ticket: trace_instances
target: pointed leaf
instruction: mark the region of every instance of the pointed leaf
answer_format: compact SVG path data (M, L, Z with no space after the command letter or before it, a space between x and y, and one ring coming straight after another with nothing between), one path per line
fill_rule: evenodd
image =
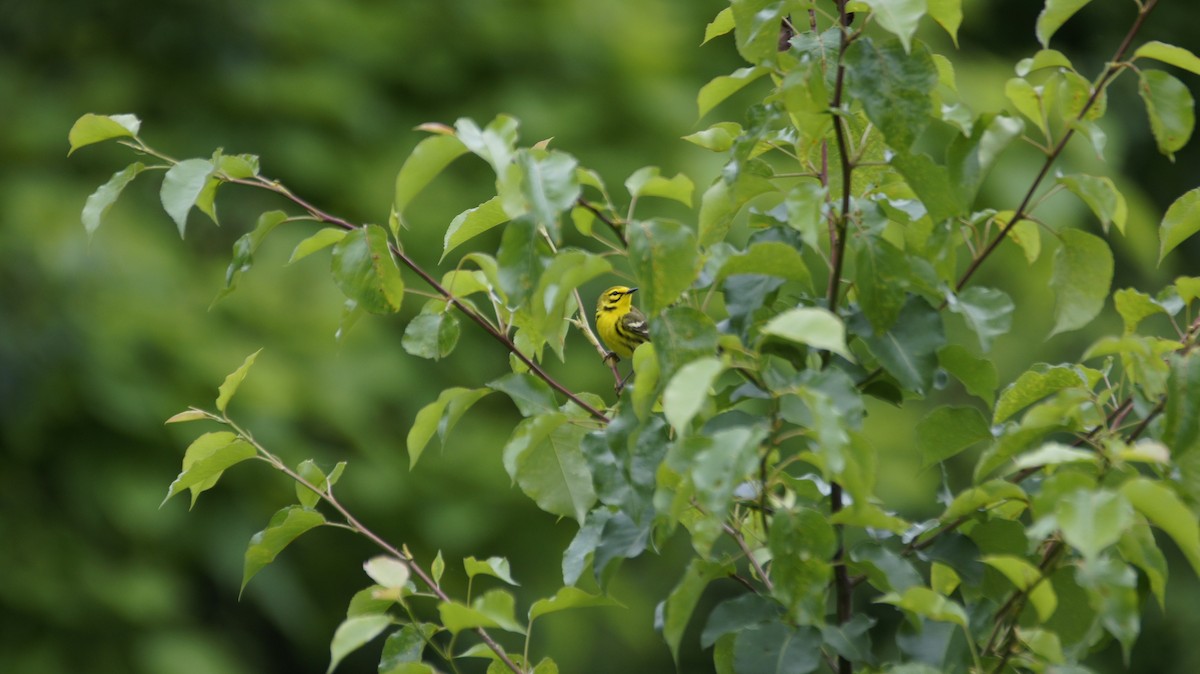
M290 264L318 251L335 244L343 239L349 232L343 229L332 227L322 229L300 242L294 250L288 262Z
M690 287L700 268L696 235L690 228L683 224L672 220L655 219L646 221L636 221L629 224L627 231L629 260L639 284L639 297L645 314L652 316L676 301L682 293Z
M89 237L98 229L104 217L119 197L123 189L146 167L140 162L136 162L117 172L108 181L88 197L82 212L81 220Z
M403 589L407 584L411 575L408 565L399 559L386 555L379 555L370 559L364 563L364 570L371 579L384 588L395 589Z
M241 365L233 372L229 374L219 388L219 394L216 400L216 406L219 411L225 412L228 404L247 375L249 370L253 365L262 348L246 357Z
M991 360L975 356L963 346L955 344L942 347L938 352L939 364L950 374L962 382L968 393L984 400L990 407L993 403L998 382L998 374Z
M596 500L592 477L580 447L585 428L573 423L564 413L546 413L525 420L519 424L503 450L503 463L509 475L538 506L551 514L573 517L582 524L588 511Z
M1111 222L1116 225L1119 232L1124 233L1128 210L1125 198L1116 188L1111 179L1107 177L1099 177L1080 174L1059 177L1056 182L1064 186L1083 201L1092 211L1101 222L1106 233Z
M388 245L387 233L378 225L366 225L351 232L335 244L332 257L332 270L335 282L346 297L356 302L363 309L374 314L393 313L399 310L404 292L404 283Z
M1200 230L1200 188L1195 188L1176 199L1168 209L1160 226L1160 240L1159 263L1165 258L1166 254L1173 250L1180 244Z
M196 203L214 169L213 164L208 160L196 158L180 161L169 169L164 177L160 193L161 201L164 209L176 223L182 239L185 232L188 213Z
M903 45L906 52L910 50L912 37L921 18L925 15L927 7L926 0L862 0L863 3L871 7L873 16L881 28L897 36Z
M1114 262L1112 252L1105 240L1077 229L1068 229L1060 233L1061 245L1055 254L1050 287L1055 291L1056 297L1055 309L1056 321L1050 336L1080 328L1087 324L1100 313L1108 296L1114 270Z
M979 410L973 407L959 407L943 406L935 409L924 417L916 426L917 446L922 455L922 467L927 467L945 460L979 442L991 439L992 435L987 420Z
M325 523L325 519L319 511L292 505L277 511L272 517L267 527L253 535L250 540L244 556L243 576L241 586L242 591L255 575L269 564L292 542L306 532Z
M681 579L668 596L663 609L663 618L662 633L674 659L678 663L678 650L684 631L705 588L715 579L727 575L731 570L726 566L694 557L689 563Z
M1014 305L1010 297L1002 291L996 289L973 286L958 294L948 296L948 305L951 311L961 315L966 323L975 333L979 341L981 350L985 353L989 351L994 338L1008 333L1011 327Z
M1001 572L1017 589L1026 592L1041 622L1049 620L1056 610L1058 601L1049 579L1044 579L1040 569L1022 558L1008 555L988 555L981 558L982 562Z
M1151 58L1189 71L1200 76L1200 58L1187 49L1155 40L1141 45L1134 53L1133 58Z
M511 576L510 566L508 560L502 557L491 557L485 560L478 560L471 556L464 559L464 567L469 578L473 578L478 575L485 575L497 578L512 586L520 585Z
M906 153L928 124L933 112L930 95L938 81L937 69L927 48L920 44L909 54L907 48L898 40L890 40L877 45L867 37L853 42L846 52L845 60L849 70L848 88L853 97L861 101L868 118L883 132L889 146L899 152Z
M531 623L539 617L556 612L577 608L621 606L620 602L602 595L591 594L577 588L568 586L559 589L553 597L536 600L530 607L527 620Z
M1172 490L1160 483L1147 478L1138 477L1130 480L1120 487L1120 493L1141 513L1154 525L1168 534L1188 560L1196 573L1200 573L1200 527L1194 514Z
M426 138L419 142L402 165L395 182L394 210L401 215L414 197L428 185L441 171L458 157L467 152L466 146L454 135L437 135Z
M488 388L472 389L454 387L442 391L436 400L422 408L416 416L407 436L407 450L410 456L410 469L414 467L432 436L437 433L442 443L460 417L476 402L491 392Z
M1133 524L1134 513L1129 501L1120 493L1104 490L1079 489L1058 500L1055 510L1056 519L1066 542L1078 550L1086 559L1094 559L1106 548L1117 543L1126 528Z
M689 363L678 370L667 385L663 394L663 414L674 429L681 434L686 434L689 424L700 410L710 393L710 388L718 375L723 371L724 367L720 360L714 357L707 357Z
M256 456L256 449L232 433L226 432L215 432L202 435L189 446L185 453L182 470L178 477L172 482L163 503L185 489L192 489L193 505L199 493L215 485L223 471L236 464Z
M831 351L853 362L854 360L846 345L846 328L838 317L825 309L805 307L788 310L772 318L761 330L764 335L773 335L794 342L808 345L815 348Z
M68 137L70 148L68 155L81 147L113 138L126 137L136 137L140 127L140 121L136 116L128 114L111 115L107 116L88 113L80 117L73 125L69 132Z
M477 206L461 213L453 219L447 229L444 239L442 259L453 249L472 238L509 220L508 216L503 209L502 199L498 195Z
M1036 36L1043 47L1047 47L1052 36L1067 20L1092 0L1046 0L1043 11L1039 15L1036 27Z
M339 625L333 637L330 647L331 660L325 674L331 674L342 660L348 655L372 640L392 624L392 619L387 614L367 614L348 618Z
M1195 123L1194 100L1189 90L1181 81L1164 71L1152 70L1142 70L1139 74L1139 84L1138 91L1144 102L1149 116L1151 129L1160 153L1173 160L1174 152L1186 145L1193 131Z
M646 196L652 196L670 199L681 203L690 208L692 204L693 183L687 176L681 173L669 179L660 175L660 169L655 166L648 166L636 171L625 181L625 185L631 196L636 199Z
M699 89L697 101L698 109L698 118L702 118L716 106L735 93L767 73L768 69L756 66L738 69L729 75L716 77Z

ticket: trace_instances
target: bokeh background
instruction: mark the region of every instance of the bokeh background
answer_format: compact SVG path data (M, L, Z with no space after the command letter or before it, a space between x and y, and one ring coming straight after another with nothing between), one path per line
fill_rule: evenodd
M248 353L266 347L231 411L288 461L350 462L339 492L365 523L428 562L439 549L448 561L447 586L462 595L461 557L507 556L521 585L519 611L561 585L560 556L576 525L545 515L508 483L498 451L518 416L502 395L487 398L410 473L403 441L415 413L445 386L476 386L506 371L504 352L467 326L457 352L439 364L415 359L399 347L403 325L421 304L414 297L399 318L368 318L335 343L342 299L329 280L327 254L284 266L293 247L312 227L293 225L270 238L232 296L209 308L222 284L233 241L279 200L226 187L219 201L220 228L194 212L185 241L158 206L158 174L136 180L90 242L78 220L86 196L134 157L114 144L88 147L67 158L66 132L81 113L135 113L148 142L175 157L209 156L215 148L262 155L263 170L322 208L360 222L386 222L395 173L420 136L414 125L469 116L484 124L499 112L520 118L524 143L548 138L603 175L620 201L623 178L646 164L686 173L702 188L716 175L720 160L678 138L721 119L739 120L755 88L697 122L694 95L702 84L741 65L728 38L698 47L705 23L725 5L721 0L320 0L0 1L0 673L27 674L79 671L183 674L324 671L329 640L351 594L370 582L357 568L375 550L342 530L318 530L299 540L238 597L244 546L275 510L293 501L292 485L260 466L240 466L189 513L183 498L158 507L189 440L206 428L163 426L163 419L190 405L211 406L217 385ZM1200 159L1193 143L1171 163L1157 155L1130 77L1109 95L1107 164L1080 143L1065 156L1066 168L1113 176L1131 202L1129 232L1110 237L1118 259L1117 284L1153 292L1178 274L1195 274L1196 247L1186 247L1156 269L1156 225L1169 202L1200 182ZM540 621L533 652L553 656L566 672L663 672L675 668L653 625L653 607L673 587L687 543L678 539L663 551L626 563L611 592L628 607L563 614ZM968 0L957 61L961 87L977 111L1000 109L1012 62L1037 50L1032 28L1041 3L1033 0ZM979 280L1014 294L1018 308L1012 334L997 341L995 357L1005 383L1032 360L1073 360L1097 335L1120 328L1110 315L1079 332L1049 339L1048 254L1032 270L1011 250L988 264ZM1131 671L1170 674L1200 671L1197 582L1175 559L1167 619L1150 605ZM405 248L434 267L448 219L489 197L493 179L483 163L463 159L425 192L412 210ZM881 494L916 518L930 513L937 475L918 473L910 429L921 410L876 406L872 426L886 458ZM1061 30L1055 41L1087 75L1098 73L1133 17L1132 1L1099 0ZM1036 153L1017 150L988 181L980 205L1012 209L1036 169ZM1163 0L1142 35L1197 49L1195 3ZM570 338L569 363L550 366L569 386L611 395L610 379L582 338ZM1061 195L1039 212L1051 225L1099 228L1080 205ZM689 632L679 671L710 671L709 658ZM344 662L341 671L373 672L379 642ZM1095 660L1101 672L1122 671L1112 648ZM930 25L922 33L940 52L954 48ZM735 590L716 584L705 604Z

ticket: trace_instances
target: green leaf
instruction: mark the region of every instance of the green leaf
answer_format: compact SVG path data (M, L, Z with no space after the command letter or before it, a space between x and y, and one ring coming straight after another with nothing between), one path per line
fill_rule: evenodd
M475 599L469 607L458 602L443 602L439 604L438 609L444 626L454 634L466 629L472 629L477 627L496 628L524 635L525 629L515 620L515 601L512 594L504 590L496 589L488 592Z
M140 162L136 162L115 173L108 181L89 196L83 209L81 217L82 223L89 237L98 229L104 217L119 197L123 189L146 167Z
M407 436L407 450L410 456L410 470L415 466L430 439L437 433L442 444L453 427L465 412L476 402L491 392L488 388L470 389L459 387L452 387L441 392L436 400L422 408L417 414Z
M517 162L522 174L521 191L536 222L547 229L555 240L559 240L559 213L574 206L581 193L581 187L577 178L577 159L563 152L550 152L542 156L530 151L520 151Z
M757 594L747 593L726 600L716 606L709 615L700 639L701 647L709 648L725 635L742 631L747 628L767 622L779 616L782 608L772 599Z
M596 500L592 477L580 447L586 429L574 423L564 413L546 413L521 421L503 450L503 463L508 474L539 507L552 514L573 517L582 524L588 511Z
M1200 76L1200 58L1187 49L1155 40L1143 44L1134 52L1133 59L1142 58L1151 58L1180 68Z
M222 154L217 157L216 165L219 171L229 178L236 179L245 179L259 175L260 169L260 161L258 156L250 154L226 155Z
M106 116L87 113L80 117L73 125L69 132L68 137L70 148L68 156L78 148L113 138L126 137L136 137L140 127L140 121L136 116L129 114L123 114Z
M536 600L530 607L527 620L531 623L541 616L569 609L595 607L622 606L619 602L606 596L590 594L580 589L568 586L560 588L553 597Z
M558 406L553 390L541 379L529 373L511 373L500 378L487 383L488 388L504 393L510 397L524 418L543 412L548 412L556 410Z
M242 364L233 372L226 377L219 389L219 394L216 400L216 406L219 411L225 412L228 403L236 393L262 349L260 349L246 357Z
M938 594L928 587L915 586L909 588L902 594L890 593L876 600L880 603L885 603L894 605L901 609L931 620L942 622L949 622L964 628L968 625L966 612L961 605Z
M851 325L854 331L863 337L863 341L887 372L893 376L906 389L922 394L932 386L934 374L937 367L937 353L946 340L940 314L919 297L911 297L902 310L895 324L890 330L883 334L872 334L868 326L860 326L857 321Z
M1098 616L1100 624L1121 643L1126 669L1129 665L1129 653L1140 629L1140 606L1136 573L1128 565L1110 557L1103 557L1098 559L1088 560L1079 566L1076 576L1079 585L1087 591L1090 604Z
M1118 541L1124 532L1134 522L1134 513L1129 501L1120 493L1104 490L1081 489L1068 494L1056 503L1055 515L1065 541L1080 552L1087 559L1094 559L1104 550Z
M857 251L855 258L856 279L855 290L860 308L871 324L875 332L885 332L894 325L907 299L910 284L911 264L905 253L882 237L862 236L856 237Z
M1039 14L1036 26L1036 34L1039 42L1045 49L1053 35L1071 16L1088 4L1092 0L1046 0L1043 11Z
M207 412L193 408L176 414L165 421L164 424L180 423L198 420L206 420L211 418Z
M513 158L515 145L517 138L518 123L515 118L505 115L499 115L482 130L471 119L461 118L455 122L455 129L459 140L472 152L489 163L498 177L502 177Z
M734 142L743 132L742 126L734 122L719 122L702 131L697 132L682 137L682 139L714 152L726 152L733 146Z
M906 52L910 51L912 37L916 30L920 19L925 15L927 8L926 0L861 0L871 8L873 17L883 29L897 36L903 45ZM959 8L959 17L961 21L961 8Z
M717 330L712 320L700 311L688 306L676 306L665 311L656 319L650 321L650 331L655 353L659 361L661 379L666 382L682 367L691 361L714 354L717 350Z
M811 626L794 627L776 620L740 631L735 637L733 658L735 671L739 674L806 674L817 670L822 663L821 650L822 641L820 633Z
M1188 560L1195 572L1200 573L1200 527L1195 516L1177 495L1169 487L1148 478L1138 477L1128 481L1120 487L1120 492L1136 510L1146 517L1154 525L1168 534Z
M404 283L388 245L387 233L378 225L366 225L352 231L334 245L332 257L332 271L335 282L346 297L356 302L362 309L375 314L393 313L399 310L404 292Z
M1068 70L1075 70L1068 57L1059 51L1052 49L1041 49L1032 57L1020 60L1015 69L1018 76L1025 77L1036 71L1049 68L1064 68Z
M928 0L928 13L951 37L956 47L958 46L957 33L963 17L962 8L962 0Z
M795 247L780 241L755 242L744 252L731 255L721 265L713 281L713 286L719 286L721 282L730 276L741 274L761 274L801 282L808 288L812 288L812 279L802 256Z
M506 558L494 556L484 560L477 560L473 555L464 559L464 567L469 578L473 578L478 575L485 575L497 578L512 586L520 586L511 576L510 564Z
M1142 570L1148 579L1151 590L1158 602L1160 609L1165 608L1165 586L1168 575L1167 561L1154 536L1149 524L1141 517L1126 530L1118 543L1118 549L1122 557Z
M278 510L271 518L267 527L253 535L250 540L244 556L243 576L240 590L244 590L249 581L260 571L268 565L291 543L304 533L325 523L325 518L318 511L294 505Z
M509 308L516 309L524 304L535 288L542 272L549 263L549 247L539 235L536 223L530 217L522 216L511 221L503 230L500 246L497 252L498 278L500 288L503 292Z
M697 558L692 558L681 579L668 595L663 610L663 618L662 633L674 660L677 664L679 647L684 632L703 591L713 580L727 575L732 570L726 565Z
M452 250L463 243L509 220L509 216L504 210L501 197L496 196L476 207L467 210L461 213L452 220L445 233L443 253L440 261L445 259L446 255Z
M664 390L662 402L664 415L673 428L680 434L686 434L689 425L710 395L710 388L718 375L725 369L723 363L715 357L706 357L691 362L679 369L671 379Z
M394 201L394 210L401 216L415 196L420 192L447 166L457 158L467 152L467 148L461 140L453 135L435 135L424 139L418 143L403 164L395 180Z
M973 407L959 407L943 406L935 409L925 416L916 426L917 446L922 455L922 468L927 467L946 460L977 443L992 438L988 421L979 410Z
M958 494L940 517L941 521L948 522L963 516L971 514L981 509L989 509L996 505L1010 501L1027 502L1028 497L1020 486L1003 479L998 479L965 489Z
M440 583L445 569L445 563L441 551L439 550L430 566L430 573L435 583Z
M761 330L762 334L776 336L790 341L833 352L852 362L855 362L846 345L846 328L838 317L825 309L810 307L801 307L788 310L773 317Z
M426 665L420 665L421 660L426 644L438 630L437 626L429 623L411 623L403 626L388 636L384 644L379 664L379 674L434 674L434 670ZM426 671L407 671L396 669L404 665L417 665L427 667Z
M1186 85L1173 76L1163 71L1153 70L1140 70L1138 92L1145 104L1150 121L1151 130L1160 152L1174 161L1174 152L1185 146L1193 131L1195 123L1194 100Z
M312 459L306 459L299 464L296 470L297 474L317 489L323 491L327 489L327 479L325 475ZM300 504L305 508L313 508L320 500L320 495L297 480L294 486Z
M639 283L639 296L642 300L642 308L648 316L653 316L676 301L682 293L690 287L700 268L696 236L694 232L684 224L672 220L654 219L629 223L627 230L627 239L630 264Z
M772 557L771 576L775 586L772 595L784 605L791 620L800 624L818 624L823 621L828 598L827 590L832 574L831 560L837 552L838 535L825 515L809 508L798 507L789 511L777 510L768 537L768 546Z
M1003 574L1019 590L1026 593L1036 612L1040 622L1048 621L1057 609L1058 599L1048 578L1044 580L1040 569L1022 558L1008 555L986 555L979 560Z
M984 400L989 406L993 404L998 383L998 374L991 360L975 356L962 345L952 344L942 347L938 352L939 364L950 374L962 382L968 393Z
M575 311L575 290L581 285L612 270L611 263L598 255L580 250L568 249L559 252L540 275L534 295L539 300L529 303L528 320L517 320L519 326L530 331L529 336L539 348L542 343L549 342L559 357L563 358L565 322Z
M1008 79L1005 86L1005 96L1013 105L1017 111L1035 124L1042 131L1043 136L1048 135L1047 120L1042 97L1042 89L1035 87L1022 77Z
M975 333L979 341L981 350L985 353L989 351L994 338L1008 333L1011 327L1014 305L1010 297L1000 290L978 286L974 286L954 295L948 295L948 305L951 311L961 315L966 323Z
M1110 222L1116 225L1118 231L1124 234L1128 211L1125 198L1117 189L1109 177L1099 177L1081 174L1074 174L1060 177L1055 182L1064 186L1083 201L1092 211L1101 222L1103 229L1107 233Z
M1200 355L1190 351L1187 355L1169 357L1168 361L1170 366L1167 382L1167 392L1165 406L1165 420L1162 433L1162 440L1171 450L1176 459L1195 452L1200 445L1200 410L1196 404L1200 397Z
M715 107L738 91L767 73L768 69L758 66L741 68L726 76L718 76L700 88L697 99L698 111L698 118L702 118Z
M364 565L364 570L371 579L384 588L393 589L404 589L408 583L411 575L409 567L406 563L397 558L386 555L380 555L370 558Z
M660 167L648 166L637 170L625 181L625 185L632 198L637 199L646 196L651 196L669 199L679 202L690 208L692 204L692 196L694 185L690 178L681 173L669 179L660 175Z
M188 213L195 204L214 170L213 164L208 160L195 158L180 161L169 169L164 177L160 192L160 198L164 209L176 223L182 239L185 232Z
M878 45L869 38L862 38L853 42L846 52L845 59L850 77L847 83L852 97L861 101L868 117L883 133L889 145L898 152L906 153L928 124L933 110L930 96L938 81L937 69L927 48L919 43L910 55L906 45L897 40L889 40Z
M1161 304L1153 300L1150 296L1132 289L1122 289L1113 293L1114 306L1124 322L1125 334L1133 334L1141 321L1157 313L1167 313Z
M193 506L200 493L214 486L225 469L256 456L256 450L253 446L229 432L210 432L201 436L191 443L185 453L180 474L171 484L162 504L185 489L191 489Z
M1200 188L1195 188L1176 199L1167 210L1160 226L1160 241L1159 264L1165 258L1166 254L1173 250L1180 244L1200 230Z
M822 212L827 199L827 188L816 180L800 180L788 191L785 200L785 206L788 218L788 225L799 232L805 244L814 248L820 245L821 232L825 222Z
M1062 366L1049 367L1044 364L1036 364L1003 390L993 413L993 423L1001 423L1020 410L1037 401L1063 389L1075 387L1083 387L1087 384L1076 371L1068 367Z
M1070 446L1055 442L1047 442L1037 449L1023 454L1014 462L1014 468L1021 469L1042 466L1057 465L1067 463L1097 463L1100 457L1096 453L1078 449Z
M731 6L735 27L735 37L737 50L745 61L755 64L774 58L778 50L781 21L784 17L786 3L773 0L732 0Z
M1054 290L1056 297L1055 309L1056 321L1050 336L1080 328L1087 324L1098 315L1103 308L1113 278L1114 262L1111 250L1104 240L1094 235L1075 229L1066 229L1059 234L1062 245L1055 253L1050 287Z
M392 624L392 618L385 614L367 614L348 618L341 623L336 630L330 645L331 660L326 673L330 674L344 658L376 637Z
M443 309L435 308L431 313L423 312L417 316L406 326L401 343L406 352L415 356L436 361L449 355L457 344L461 331L460 321L455 314ZM439 301L433 300L434 304L443 304Z
M287 215L283 211L275 210L262 213L257 222L255 229L243 235L234 243L231 263L227 269L225 287L218 295L214 302L219 300L233 291L236 285L238 275L250 269L253 261L253 256L264 239L278 226L287 220Z
M343 229L334 227L329 227L322 229L300 242L294 250L288 262L290 264L318 251L335 244L342 240L349 232Z
M735 25L731 7L726 7L719 12L710 23L706 26L704 38L701 44L704 44L716 37L726 34L734 29Z

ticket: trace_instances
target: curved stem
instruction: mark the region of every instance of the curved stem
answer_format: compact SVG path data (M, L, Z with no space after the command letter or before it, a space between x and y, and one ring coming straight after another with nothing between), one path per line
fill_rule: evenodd
M1037 190L1075 132L1076 124L1084 119L1108 84L1123 68L1122 62L1135 36L1140 30L1146 18L1157 4L1159 0L1148 0L1140 9L1136 19L1120 44L1104 72L1093 87L1089 97L1075 118L1051 150L1039 171L1010 220L998 234L978 256L974 258L956 284L955 290L960 292L980 266L1007 236L1013 227L1029 215L1031 203Z
M269 451L229 417L217 417L227 424L241 437L248 442L275 468L314 493L336 510L350 528L370 541L386 553L404 562L413 574L435 594L438 599L444 602L453 601L440 586L420 565L406 547L397 548L361 523L353 514L334 497L331 489L321 489L287 466L280 458ZM516 674L523 674L523 670L509 657L505 651L485 629L481 627L473 630L495 654L498 658Z
M404 265L414 272L446 301L455 307L513 354L537 376L599 421L607 423L609 419L605 414L582 399L547 373L540 365L521 351L512 340L471 307L457 298L395 244L389 241L389 249ZM253 180L228 178L228 182L266 189L280 194L305 210L316 219L349 230L358 229L357 225L319 209L295 194L279 183L260 176Z

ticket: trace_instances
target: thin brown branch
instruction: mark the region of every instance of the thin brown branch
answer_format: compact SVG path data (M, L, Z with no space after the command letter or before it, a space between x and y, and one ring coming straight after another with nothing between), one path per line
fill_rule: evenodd
M598 219L609 227L620 241L622 245L626 245L626 241L623 230L617 225L615 221L606 215L596 206L582 197L579 197L576 203L581 207L589 211Z
M1015 225L1028 218L1031 203L1039 187L1075 132L1076 123L1081 122L1092 108L1111 79L1117 75L1123 68L1122 62L1134 38L1141 28L1146 18L1157 4L1159 0L1148 0L1140 9L1134 22L1117 49L1105 70L1094 86L1089 97L1077 115L1047 156L1041 168L1009 221L979 255L973 259L956 284L956 291L961 291L980 266L1008 235Z
M479 313L451 293L395 244L389 241L389 249L403 264L415 273L445 300L478 325L529 368L531 372L599 421L606 423L610 420L605 414L583 400L579 396L556 380L532 359L523 353L508 336L495 327ZM315 219L349 230L357 230L358 226L344 219L321 210L295 194L279 183L260 176L255 179L227 179L233 183L267 189L283 196L307 211Z
M749 563L759 577L763 584L769 592L773 592L774 588L773 583L753 554L741 533L731 525L727 523L722 524L723 529L735 542L747 558Z

